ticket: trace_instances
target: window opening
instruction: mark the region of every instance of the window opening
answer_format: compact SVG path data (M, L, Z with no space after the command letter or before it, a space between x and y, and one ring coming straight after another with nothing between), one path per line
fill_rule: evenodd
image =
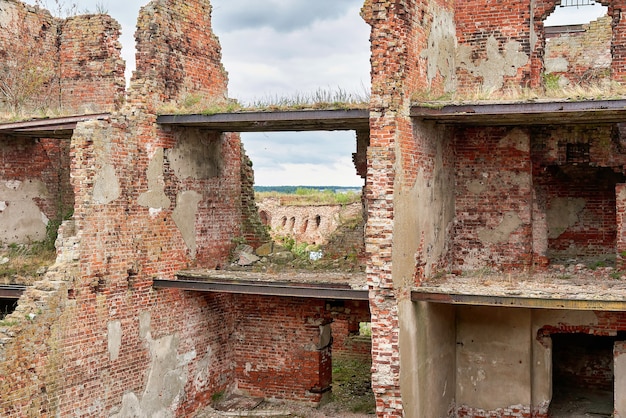
M554 12L547 17L544 22L544 26L549 27L553 26L576 25L586 24L606 15L608 11L607 7L590 0L562 0L560 5L555 8Z

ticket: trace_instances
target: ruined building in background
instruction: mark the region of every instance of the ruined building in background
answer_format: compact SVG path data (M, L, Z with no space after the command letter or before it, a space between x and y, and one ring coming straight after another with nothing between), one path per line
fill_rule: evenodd
M621 22L623 1L604 1L608 17L581 29L589 36L553 35L542 23L560 3L553 1L366 1L361 14L371 27L372 96L369 110L268 115L158 115L161 106L194 94L219 101L226 98L227 81L216 38L211 33L209 1L154 0L141 9L137 29L137 67L124 101L120 96L123 83L117 39L118 24L102 15L59 20L14 0L0 0L0 55L5 63L19 38L38 45L46 79L37 79L42 97L14 102L16 108L37 110L42 101L66 111L69 117L0 124L1 169L0 233L4 242L41 238L48 220L72 216L60 226L55 265L21 296L18 308L0 324L0 416L188 416L210 403L213 395L227 390L318 405L330 391L333 322L372 322L372 382L379 417L545 417L578 396L570 387L583 387L585 396L598 390L604 409L626 417L626 290L623 285L626 251L625 101L619 97L626 75L626 22ZM254 247L268 240L253 203L252 173L236 133L261 127L274 130L349 129L356 131L355 169L365 180L367 277L331 278L300 286L285 274L279 286L269 281L220 275L236 242L244 239ZM598 89L612 100L560 99L544 94L565 83L583 83L596 98ZM577 53L587 43L595 47L592 61ZM458 102L437 101L451 96Z

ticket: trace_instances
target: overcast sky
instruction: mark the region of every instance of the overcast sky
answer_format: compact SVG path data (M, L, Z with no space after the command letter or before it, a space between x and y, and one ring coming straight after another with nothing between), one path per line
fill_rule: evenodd
M330 90L341 89L363 95L369 88L369 28L358 14L364 0L213 0L213 28L222 45L223 63L229 74L229 96L245 103L260 99L310 93L320 88ZM244 145L254 165L256 185L326 185L363 186L363 181L356 173L350 157L356 150L355 133L347 132L258 133L242 134ZM80 11L102 8L122 24L123 55L129 72L134 68L134 34L139 8L149 0L65 0L66 6L76 2ZM545 24L563 24L584 23L607 13L605 7L558 8ZM48 3L54 11L55 0L41 0ZM556 13L565 15L560 19Z

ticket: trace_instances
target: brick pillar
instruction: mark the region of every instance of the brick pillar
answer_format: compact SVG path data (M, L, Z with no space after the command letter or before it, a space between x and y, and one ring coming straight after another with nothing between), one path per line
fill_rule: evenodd
M617 231L616 242L616 269L623 270L626 266L626 184L616 184L616 227Z
M613 349L614 357L614 418L626 418L626 341L618 341L614 343L614 351Z
M309 391L318 395L317 401L321 404L323 404L331 400L330 391L332 384L332 332L330 322L324 320L323 324L319 326L320 330L320 337L319 342L316 348L316 356L315 357L319 368L318 371L318 380L316 385Z
M365 179L367 172L367 148L370 142L370 132L367 130L357 130L356 132L357 148L356 152L352 154L353 163L354 163L357 173L361 178Z

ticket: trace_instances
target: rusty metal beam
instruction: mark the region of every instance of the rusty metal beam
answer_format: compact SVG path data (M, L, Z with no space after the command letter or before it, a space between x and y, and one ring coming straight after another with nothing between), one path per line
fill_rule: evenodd
M348 109L346 110L305 110L283 111L264 111L225 113L210 115L193 114L189 115L162 115L157 118L157 123L166 126L200 127L206 129L224 132L259 132L282 131L322 131L345 130L369 130L369 109Z
M626 311L626 300L603 300L551 298L527 297L519 296L497 295L482 295L460 294L422 292L414 290L410 293L412 301L439 303L459 305L472 305L527 308L555 309L578 310L609 311Z
M75 128L78 123L90 120L105 120L110 117L110 113L100 113L98 114L92 114L71 116L55 118L40 119L0 124L0 134L6 134L23 137L66 138L70 138Z
M322 284L281 283L265 282L232 281L190 280L165 280L157 279L153 281L153 287L158 288L171 288L183 290L206 292L213 292L275 296L346 300L369 300L368 290L357 290L346 287L326 286Z
M544 125L557 123L561 124L618 123L626 120L626 100L594 100L573 102L559 101L523 103L501 103L449 105L443 104L418 105L411 107L410 116L418 120L433 121L445 124L478 125L492 126L505 125Z
M20 285L0 285L0 298L7 299L19 299L22 294L26 289L26 286Z

